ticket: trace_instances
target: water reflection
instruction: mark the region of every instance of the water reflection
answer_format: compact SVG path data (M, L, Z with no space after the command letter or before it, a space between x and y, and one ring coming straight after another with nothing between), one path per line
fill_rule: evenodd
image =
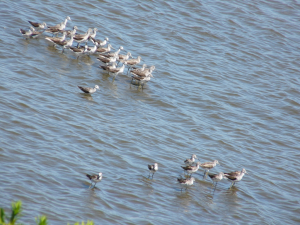
M148 194L148 197L154 194L154 190L155 190L153 186L153 183L156 181L148 177L144 176L143 175L141 179L140 179L142 183L144 183L147 188L146 190L148 191L147 196Z
M178 190L177 188L175 189L179 191L177 192L176 193L176 197L180 205L184 210L186 212L188 212L190 210L190 206L192 202L193 198L193 197L190 192L189 188L185 191L186 190L182 190L182 193L179 188Z
M80 93L81 97L89 101L94 101L93 97L89 94L85 93Z

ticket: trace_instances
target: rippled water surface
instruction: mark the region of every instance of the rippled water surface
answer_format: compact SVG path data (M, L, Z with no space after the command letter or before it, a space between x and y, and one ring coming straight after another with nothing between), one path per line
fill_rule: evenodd
M0 104L0 169L0 206L9 209L11 201L22 200L24 208L23 223L34 224L34 217L44 214L48 217L50 224L64 224L92 220L97 224L289 224L300 223L299 191L300 187L299 145L300 109L299 93L300 45L299 19L300 2L287 0L271 1L183 1L179 2L147 1L58 1L1 1L0 54L1 61ZM29 29L29 20L55 25L63 21L67 15L73 20L67 24L67 29L77 26L82 34L89 28L98 28L97 39L109 37L111 45L117 49L121 45L136 58L139 54L147 65L155 65L154 78L142 89L130 84L131 78L125 73L114 80L100 69L96 56L77 58L68 50L61 54L61 47L54 48L44 39L48 34L36 39L25 40L19 32L20 28ZM182 164L192 154L196 154L201 162L219 160L220 165L209 172L229 172L245 168L248 174L230 190L230 181L222 180L213 193L211 180L203 178L203 168L194 175L196 180L193 186L186 191L181 192L176 179L183 175ZM103 180L93 189L89 189L89 181L84 174L103 172ZM92 95L82 94L76 85L91 86L100 85L100 90ZM147 165L155 162L159 163L159 170L154 176L153 180L149 179Z

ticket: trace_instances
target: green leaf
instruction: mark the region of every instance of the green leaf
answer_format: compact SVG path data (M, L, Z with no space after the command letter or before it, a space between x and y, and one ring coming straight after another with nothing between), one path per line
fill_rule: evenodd
M40 216L37 218L35 218L37 225L48 225L47 218L47 217L43 215L44 216Z
M17 202L14 203L13 201L12 206L12 211L10 221L10 225L15 225L16 221L21 217L22 206L22 202L21 201L17 201Z
M0 225L4 225L5 221L5 212L3 208L0 208Z

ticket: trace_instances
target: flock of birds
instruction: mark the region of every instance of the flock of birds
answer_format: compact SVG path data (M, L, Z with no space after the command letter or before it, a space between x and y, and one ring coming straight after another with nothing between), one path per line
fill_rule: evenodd
M186 166L182 166L183 170L187 173L190 174L185 178L181 177L177 179L179 183L181 186L181 192L184 187L187 191L187 187L193 185L195 178L191 175L199 170L199 167L205 169L204 175L203 176L204 178L208 175L211 179L213 181L213 185L215 186L214 190L216 189L218 182L222 180L223 178L228 180L232 182L230 188L234 186L236 182L239 182L247 172L244 168L240 171L236 171L227 173L220 172L216 174L208 174L209 170L213 168L217 165L220 165L217 159L212 162L206 162L202 163L198 162L194 166L195 159L197 159L197 155L193 154L190 159L186 159L184 162ZM86 174L86 175L91 181L91 183L90 188L94 182L94 188L96 185L96 183L102 180L102 174L101 172L97 175L92 175ZM148 178L152 177L153 180L154 173L158 170L158 163L154 163L153 165L148 165L149 173L149 174Z
M24 38L37 38L45 32L53 35L52 37L46 36L45 39L55 46L62 46L62 53L67 48L77 56L77 60L82 55L100 54L97 59L101 63L100 68L112 75L114 80L117 75L124 72L126 65L128 68L127 73L128 75L129 70L132 76L131 84L134 79L143 87L144 83L150 80L152 76L152 72L155 70L155 66L148 67L145 63L141 68L134 67L141 62L141 57L133 58L130 52L124 55L119 53L124 49L121 45L116 52L111 52L112 46L109 42L109 38L106 37L103 41L95 39L98 30L89 28L85 34L77 34L77 26L74 26L72 30L65 30L67 23L71 19L68 15L63 22L54 26L47 26L46 22L40 23L29 21L28 22L32 25L29 30L19 29ZM185 165L181 168L190 175L185 178L182 177L177 179L181 187L182 185L181 192L184 186L187 190L187 187L193 185L195 178L191 175L197 172L200 167L205 169L204 178L208 175L212 180L216 187L218 182L224 178L230 180L232 183L230 189L237 182L241 180L246 172L244 168L242 170L228 173L219 172L218 174L208 174L209 170L213 168L219 163L218 160L203 163L197 162L195 166L194 164L196 157L194 153L191 158L184 161ZM102 174L101 172L97 175L93 175L85 174L90 179L91 183L90 188L94 182L94 188L96 183L102 180ZM94 88L78 86L79 89L86 93L92 94L100 87L96 84ZM153 165L148 165L149 173L149 179L152 173L152 180L153 178L154 174L158 169L158 163L154 163ZM93 48L87 45L88 41L93 42ZM77 46L73 46L73 41L77 42ZM86 44L84 46L80 46L81 42ZM120 62L123 66L117 67ZM63 36L58 37L59 33ZM68 40L65 38L70 37Z
M49 26L44 22L42 23L27 21L32 25L29 30L20 29L20 33L27 39L40 37L44 33L52 34L52 37L48 36L44 38L54 46L62 46L62 54L67 48L77 56L77 60L82 55L88 55L99 54L96 60L100 61L100 68L113 76L113 82L117 75L123 73L126 66L128 67L127 74L130 72L132 75L131 83L134 82L143 88L144 84L149 81L153 77L152 73L155 69L155 65L149 67L145 64L140 68L135 67L141 62L141 55L134 59L129 51L125 55L120 53L123 49L122 45L116 52L110 52L113 48L107 37L103 40L97 40L96 36L98 29L96 28L93 29L89 28L85 34L76 34L78 27L74 26L72 30L65 30L67 23L71 19L68 15L64 21L54 26ZM79 89L86 93L92 94L100 87L96 84L94 88L77 86ZM93 45L92 47L88 46L87 42L91 42ZM73 41L77 42L77 46L73 46ZM123 66L117 67L120 62ZM82 47L81 43L86 43ZM62 35L59 38L58 35Z

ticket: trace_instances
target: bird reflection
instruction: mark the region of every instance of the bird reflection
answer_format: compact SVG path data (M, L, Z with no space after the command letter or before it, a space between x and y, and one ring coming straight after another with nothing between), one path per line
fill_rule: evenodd
M140 179L142 182L143 183L146 185L148 193L147 195L149 196L153 195L154 191L153 185L152 185L154 181L155 180L151 179L147 176L142 176L142 178Z
M84 98L89 101L94 101L94 100L90 94L80 93L81 97Z
M143 84L139 82L134 80L130 80L129 83L130 81L130 88L131 90L132 86L136 86L137 88L137 90L139 90L143 91L144 89L144 84L146 83L143 83Z
M226 190L226 195L229 196L233 197L237 197L237 192L240 190L236 187L232 187L232 188Z
M176 196L178 200L178 201L183 209L185 210L183 211L189 211L189 208L191 203L193 199L193 198L190 194L189 192L177 192Z

